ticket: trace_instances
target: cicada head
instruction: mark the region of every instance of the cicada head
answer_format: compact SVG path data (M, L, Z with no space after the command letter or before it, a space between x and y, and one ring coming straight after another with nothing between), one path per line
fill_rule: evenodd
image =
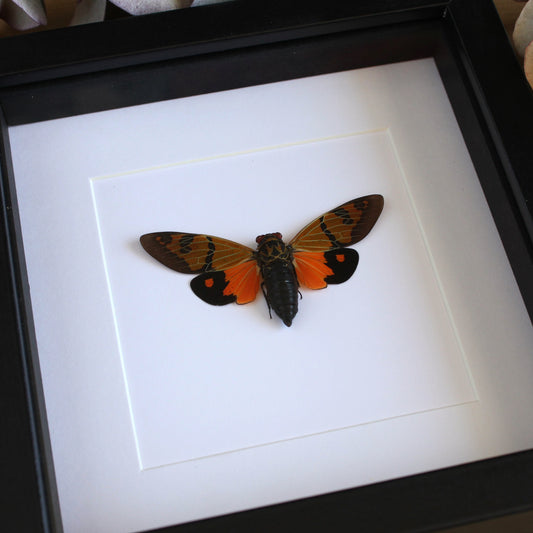
M256 244L261 245L271 240L280 241L282 240L282 234L278 232L256 236Z

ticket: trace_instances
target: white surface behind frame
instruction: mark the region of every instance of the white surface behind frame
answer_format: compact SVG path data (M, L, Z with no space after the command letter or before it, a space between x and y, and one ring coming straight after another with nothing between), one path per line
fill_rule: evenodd
M528 448L533 444L531 416L533 366L531 325L433 61L429 59L315 77L11 128L10 137L36 329L63 521L66 531L137 531L365 484ZM312 218L342 202L367 193L384 193L386 209L371 234L357 246L361 264L350 282L322 291L305 291L294 325L289 329L269 319L262 296L248 306L209 307L189 290L189 277L172 272L149 258L138 245L138 235L151 231L178 230L211 233L251 245L256 234L280 230L288 239Z

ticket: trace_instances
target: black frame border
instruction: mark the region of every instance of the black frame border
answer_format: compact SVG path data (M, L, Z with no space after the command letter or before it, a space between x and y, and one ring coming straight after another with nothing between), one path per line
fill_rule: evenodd
M533 98L490 0L383 0L378 4L370 0L338 0L327 3L318 0L268 1L235 0L228 3L9 38L0 42L0 153L2 226L0 237L0 302L2 358L0 407L5 429L1 444L6 502L2 519L7 531L62 531L33 328L11 164L8 126L275 81L429 56L434 56L531 318L533 314L533 214L532 204L533 132L527 118L533 116ZM310 531L343 530L351 526L360 531L425 531L533 508L533 450L390 481L164 529L159 531L293 531L296 527ZM262 68L245 68L253 58Z

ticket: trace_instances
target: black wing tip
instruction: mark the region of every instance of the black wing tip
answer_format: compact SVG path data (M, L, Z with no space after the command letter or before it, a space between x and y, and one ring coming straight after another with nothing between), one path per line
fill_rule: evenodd
M368 201L372 203L376 208L382 208L384 204L384 199L383 195L379 194L371 194L355 199L354 202Z
M153 250L154 242L154 237L153 239L154 234L144 234L140 236L139 241L143 249L151 255L152 255L150 251L152 248Z
M163 234L162 232L153 232L155 233L150 233L144 234L140 236L139 240L141 244L144 248L154 242L156 236L159 236Z
M384 197L382 194L374 193L375 194L370 194L354 198L346 203L357 203L366 200L371 200L376 202L377 203L384 203ZM341 204L344 205L346 204Z
M349 280L356 270L359 262L359 255L357 251L351 248L341 248L328 251L323 255L326 259L326 265L331 268L333 274L325 278L326 284L340 284Z
M375 202L377 207L380 206L380 212L384 205L384 199L383 195L379 194L370 195L370 197L374 199Z
M372 207L375 213L374 218L375 216L374 225L377 220L381 214L382 211L384 207L384 197L379 194L369 195L370 201L373 204Z
M219 306L223 306L235 302L238 297L234 294L224 294L224 290L228 285L224 271L215 271L201 274L192 279L190 283L190 286L194 294L199 298L210 305Z
M172 236L178 235L181 233L175 232L165 231L167 232L155 232L144 234L140 236L139 240L144 249L150 253L150 249L158 248L165 244L171 240Z

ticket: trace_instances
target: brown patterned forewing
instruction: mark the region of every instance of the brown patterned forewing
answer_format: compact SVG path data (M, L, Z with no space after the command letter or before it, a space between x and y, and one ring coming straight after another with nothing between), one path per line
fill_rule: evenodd
M317 252L353 245L364 238L371 230L382 212L384 203L383 196L375 194L366 196L349 201L327 212L316 219L301 230L290 243L294 250Z
M254 251L246 246L222 238L200 234L169 232L148 233L140 237L141 244L147 253L166 266L181 273L191 273L221 271L254 258Z

